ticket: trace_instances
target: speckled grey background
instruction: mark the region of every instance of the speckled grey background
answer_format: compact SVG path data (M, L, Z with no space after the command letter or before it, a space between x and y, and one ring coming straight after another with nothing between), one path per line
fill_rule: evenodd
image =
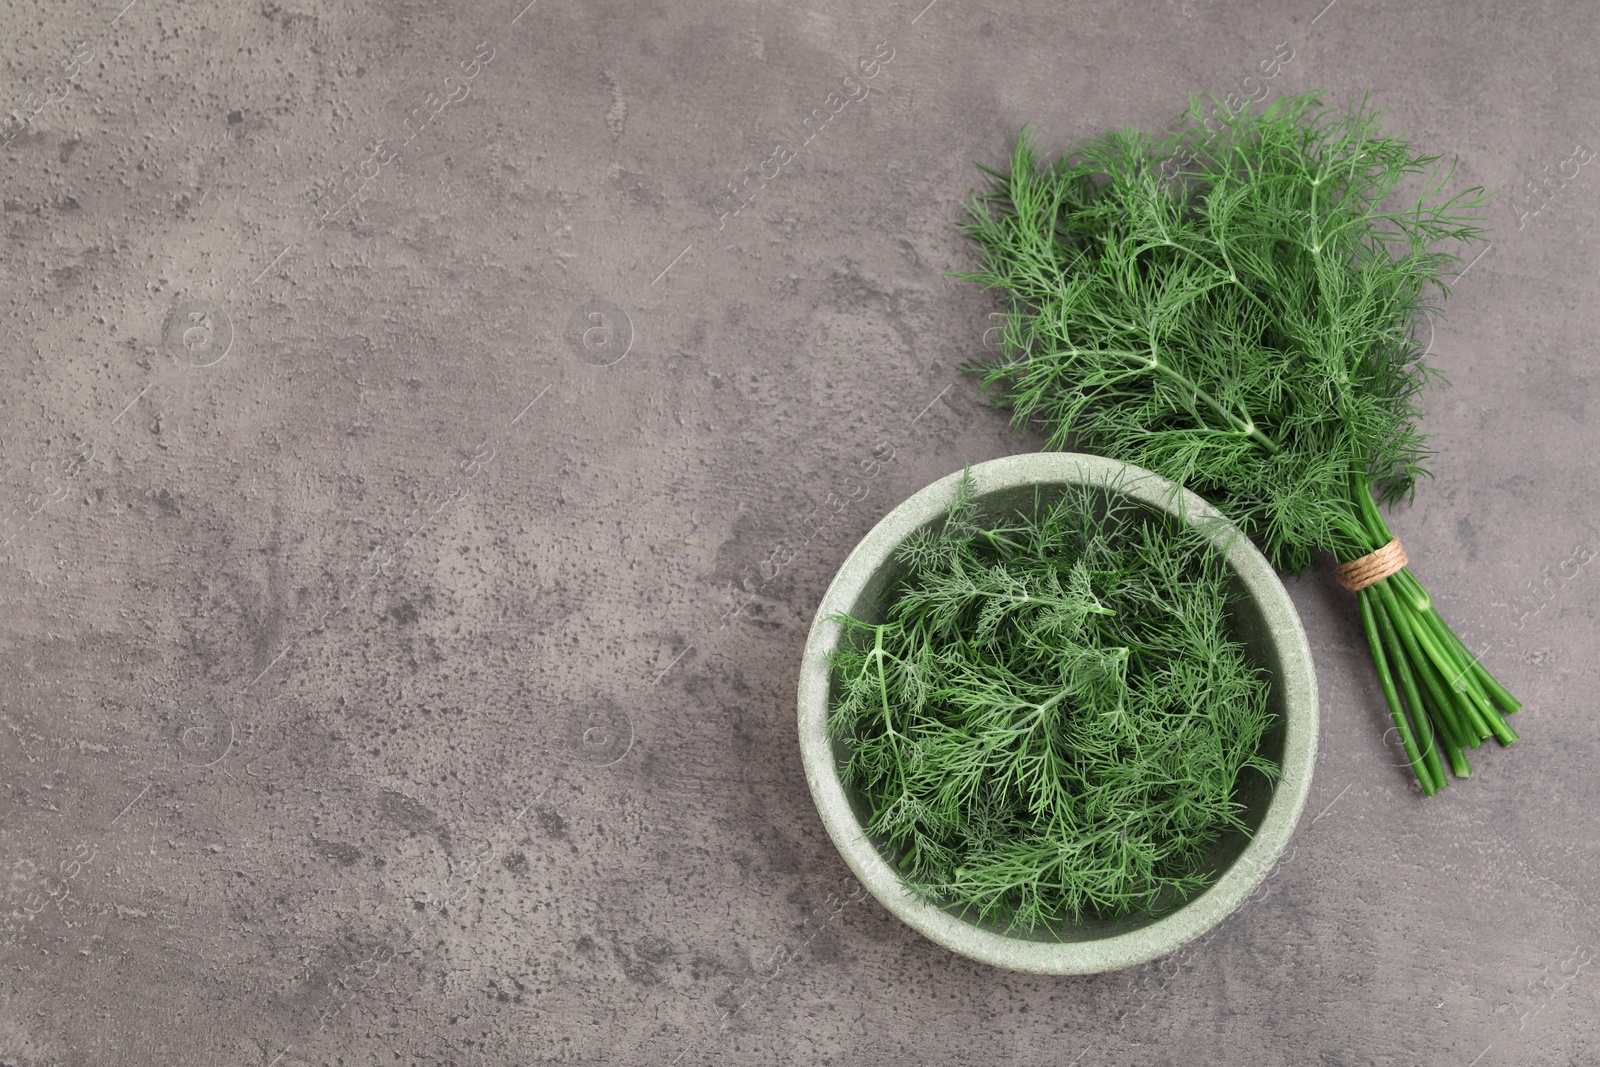
M642 0L362 4L113 2L6 6L0 17L3 403L0 425L0 1064L624 1064L1600 1064L1595 629L1595 292L1600 11L1578 2L1037 3ZM795 748L793 684L810 614L847 549L896 501L963 463L1026 449L955 368L990 345L987 297L940 274L971 264L954 225L977 159L998 160L1014 118L1051 146L1119 124L1159 125L1195 90L1277 95L1315 87L1387 100L1394 123L1499 191L1492 246L1458 281L1448 320L1431 324L1433 358L1456 383L1427 397L1437 476L1393 522L1450 620L1526 702L1516 748L1475 754L1476 778L1424 803L1408 785L1350 601L1320 570L1291 586L1318 654L1324 725L1309 811L1267 887L1202 943L1156 965L1088 979L1019 977L948 955L863 900L812 810Z

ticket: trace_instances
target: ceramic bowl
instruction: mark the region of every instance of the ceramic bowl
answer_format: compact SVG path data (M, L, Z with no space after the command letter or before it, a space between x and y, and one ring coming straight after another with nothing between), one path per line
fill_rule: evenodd
M1231 611L1231 627L1251 660L1267 673L1275 725L1262 740L1262 752L1282 769L1276 784L1254 773L1241 778L1241 796L1252 833L1224 835L1205 857L1214 878L1208 888L1159 915L1141 911L1119 919L1087 919L1027 933L1007 933L1002 925L973 920L916 899L907 890L879 845L863 833L867 805L844 787L838 775L848 752L828 737L826 723L833 681L827 660L840 638L840 613L875 622L883 618L885 593L902 571L893 557L901 543L917 529L942 521L957 490L961 471L935 482L897 506L848 555L819 606L803 654L798 697L799 740L806 777L826 829L852 871L878 902L924 936L962 955L1003 968L1034 973L1083 974L1127 968L1168 954L1212 928L1250 896L1274 865L1289 840L1308 795L1318 732L1318 701L1310 649L1295 607L1269 562L1219 512L1196 495L1144 469L1096 456L1069 453L1034 453L993 460L970 467L981 520L1032 510L1036 490L1048 501L1070 486L1087 485L1135 501L1178 522L1201 526L1222 554L1244 598Z

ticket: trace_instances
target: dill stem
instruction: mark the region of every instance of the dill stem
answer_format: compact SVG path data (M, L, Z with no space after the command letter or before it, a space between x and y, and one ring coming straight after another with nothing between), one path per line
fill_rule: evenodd
M1363 524L1343 516L1333 515L1329 517L1333 526L1348 539L1349 545L1334 545L1334 555L1340 564L1351 562L1376 550L1382 543L1374 545L1370 535Z
M1127 350L1110 351L1103 354L1131 357L1142 362L1143 369L1157 371L1169 378L1195 399L1202 401L1237 432L1253 438L1271 454L1281 453L1281 446L1256 427L1253 420L1247 416L1241 419L1228 410L1208 392L1182 373L1161 360L1153 343L1148 355L1143 352Z
M1495 702L1511 714L1522 706L1478 660L1433 608L1431 595L1409 569L1404 569L1376 584L1395 602L1390 610L1399 615L1399 602L1405 602L1409 624L1406 628L1422 652L1415 659L1421 675L1426 679L1431 675L1422 668L1424 661L1437 671L1451 697L1450 704L1476 734L1478 741L1493 735L1500 743L1509 745L1517 739ZM1374 500L1368 480L1359 476L1352 476L1352 491L1365 524L1381 545L1392 536Z
M1426 765L1436 784L1441 788L1448 784L1438 753L1429 714L1407 660L1408 648L1402 647L1403 636L1397 636L1397 628L1387 609L1375 612L1385 643L1393 653L1392 660L1415 727L1417 744ZM1441 729L1442 733L1451 734L1449 729ZM1456 745L1452 737L1451 748Z
M1352 476L1352 491L1359 515L1366 526L1376 546L1381 546L1389 541L1393 536L1376 505L1371 489L1371 481L1360 474Z
M1415 592L1408 604L1415 622L1419 642L1438 665L1451 691L1462 694L1477 714L1472 717L1482 719L1486 737L1490 731L1504 742L1510 727L1494 728L1499 711L1489 699L1491 694L1513 712L1521 706L1483 667L1431 606L1431 598L1417 580L1407 571L1403 570L1390 578L1402 580L1397 585L1386 579L1384 583L1397 598L1407 579Z
M1430 666L1420 649L1398 602L1386 578L1370 587L1383 605L1385 615L1400 618L1397 629L1403 648L1396 652L1397 657L1403 655L1416 665L1423 686L1432 698L1432 709L1443 733L1448 737L1452 745L1476 747L1478 736L1470 717L1452 701L1436 673L1425 668Z
M1003 544L1017 551L1024 551L1023 546L990 530L980 529L979 532L988 538L992 543L999 544Z
M1319 189L1323 176L1321 168L1319 168L1318 176L1310 180L1311 192L1311 203L1308 216L1313 220L1314 225L1321 220L1317 213L1317 198ZM1313 254L1320 257L1321 237L1319 230L1314 230L1313 237Z
M1505 722L1503 717L1483 696L1469 689L1467 694L1476 702L1480 716L1485 720L1489 729L1501 744L1510 745L1520 738Z
M1276 319L1277 313L1270 307L1240 279L1230 265L1228 270L1224 271L1199 253L1183 245L1164 239L1160 244L1188 254L1209 268L1215 273L1235 285L1271 319ZM1219 241L1212 237L1212 241L1222 253L1226 262L1226 252Z
M1235 432L1252 438L1270 454L1280 454L1281 446L1257 427L1247 411L1242 418L1230 411L1211 394L1185 375L1162 360L1153 342L1149 350L1141 350L1098 348L1085 350L1073 347L1037 356L1029 363L1040 362L1052 355L1064 355L1074 358L1092 353L1097 356L1120 357L1136 361L1135 371L1155 371L1168 378L1196 401L1201 401Z
M905 739L894 728L890 710L886 678L883 665L885 654L882 643L886 625L880 624L875 627L875 637L873 655L876 661L879 681L879 689L886 733L896 738Z
M1461 725L1462 737L1470 747L1476 748L1479 742L1493 733L1482 704L1473 699L1473 694L1455 684L1460 675L1458 665L1442 661L1433 651L1436 647L1422 625L1412 616L1407 616L1407 625L1419 648L1414 657L1414 662L1419 672L1437 694L1437 698L1447 714L1453 714ZM1395 610L1404 612L1403 602L1394 599ZM1392 590L1384 591L1392 596Z
M1373 598L1367 595L1368 590L1362 590L1358 595L1363 624L1380 681L1391 712L1391 716L1411 765L1425 795L1433 796L1439 789L1420 753L1399 698L1377 627L1373 605Z
M1451 689L1457 692L1462 692L1459 679L1460 670L1462 665L1440 647L1429 630L1424 625L1413 628L1412 636L1428 659L1433 662L1444 678L1451 679ZM1386 580L1375 584L1384 586L1383 594L1389 601L1392 610L1398 614L1401 610L1398 600L1390 583Z
M1371 544L1373 536L1366 524L1362 521L1359 512L1359 507L1353 504L1354 514L1335 512L1330 514L1330 522L1339 530L1347 536L1356 547L1357 551L1351 558L1355 558L1372 550Z
M1515 713L1523 705L1495 679L1440 617L1431 608L1421 616L1440 639L1448 643L1469 665L1469 669L1478 682L1494 697L1505 710L1503 714ZM1420 583L1406 571L1399 572L1421 589Z
M1447 694L1452 696L1458 706L1466 711L1468 719L1478 731L1480 737L1486 737L1493 733L1500 734L1494 728L1494 720L1499 718L1481 695L1469 684L1470 676L1460 662L1443 650L1425 625L1420 623L1411 628L1412 634L1426 655L1418 658L1430 662L1438 671L1445 684Z

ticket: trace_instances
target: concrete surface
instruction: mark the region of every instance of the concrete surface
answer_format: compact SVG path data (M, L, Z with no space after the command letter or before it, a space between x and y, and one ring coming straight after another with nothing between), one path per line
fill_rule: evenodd
M0 303L6 379L0 435L4 664L0 677L0 1064L1083 1064L1600 1064L1595 623L1595 304L1600 10L1573 2L1065 4L512 0L455 4L98 2L4 8ZM1291 587L1319 658L1324 727L1307 816L1264 890L1192 950L1129 972L1086 978L1018 977L946 953L865 900L823 831L801 774L794 729L795 678L811 612L848 549L894 502L970 460L1026 450L955 369L986 344L988 298L940 274L971 263L954 226L977 159L999 159L1007 121L1027 119L1049 146L1114 125L1162 123L1195 90L1284 93L1313 87L1386 99L1395 123L1498 189L1493 247L1460 278L1432 350L1456 385L1428 396L1436 475L1394 525L1445 612L1526 703L1516 748L1475 753L1476 778L1424 803L1408 786L1350 601L1321 570Z

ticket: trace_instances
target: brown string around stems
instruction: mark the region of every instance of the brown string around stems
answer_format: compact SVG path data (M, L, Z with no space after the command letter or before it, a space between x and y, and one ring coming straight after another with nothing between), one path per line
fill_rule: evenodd
M1394 536L1387 544L1367 555L1340 565L1335 576L1344 588L1353 593L1392 575L1405 567L1408 561L1399 538Z

